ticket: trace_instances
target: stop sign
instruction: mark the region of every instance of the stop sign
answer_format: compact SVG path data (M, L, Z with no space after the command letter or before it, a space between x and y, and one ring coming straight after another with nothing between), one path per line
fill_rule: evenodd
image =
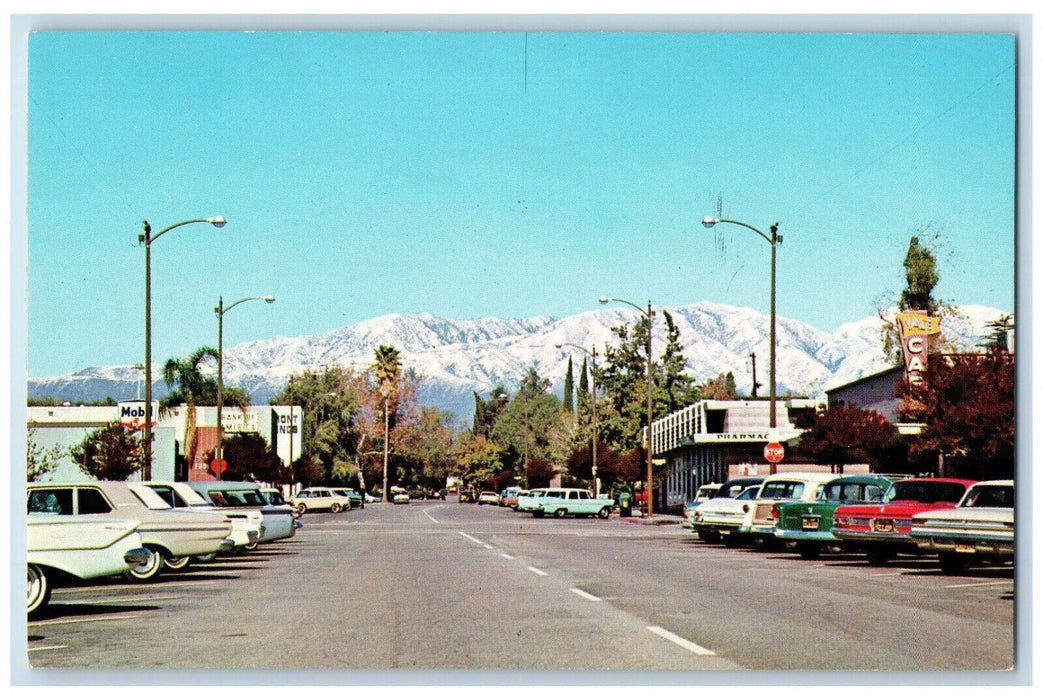
M772 464L777 464L783 460L785 452L782 444L777 442L769 442L764 448L763 453L766 460Z
M226 460L222 459L219 465L215 459L210 462L211 469L213 473L220 476L227 468L227 464Z

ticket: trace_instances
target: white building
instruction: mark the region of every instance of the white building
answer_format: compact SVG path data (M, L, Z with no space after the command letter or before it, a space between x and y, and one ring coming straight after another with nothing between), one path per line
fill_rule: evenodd
M45 481L80 481L88 478L68 456L68 449L77 445L90 433L115 421L133 429L140 429L143 423L144 401L126 401L114 406L56 406L27 408L27 427L31 442L47 451L58 445L62 450L58 468L44 477ZM203 458L216 446L216 407L196 407L196 445L192 455L185 455L186 411L184 405L161 412L154 401L152 412L154 423L152 477L159 480L213 479ZM273 448L284 463L300 458L302 451L301 429L303 412L300 406L263 406L248 406L244 412L237 407L223 407L222 416L226 439L229 435L247 432L259 434Z

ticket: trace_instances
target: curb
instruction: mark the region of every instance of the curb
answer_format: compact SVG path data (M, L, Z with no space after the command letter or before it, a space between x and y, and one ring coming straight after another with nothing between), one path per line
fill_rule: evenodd
M634 524L651 526L674 525L680 525L684 518L673 516L660 516L654 515L650 518L640 517L620 517L620 521Z

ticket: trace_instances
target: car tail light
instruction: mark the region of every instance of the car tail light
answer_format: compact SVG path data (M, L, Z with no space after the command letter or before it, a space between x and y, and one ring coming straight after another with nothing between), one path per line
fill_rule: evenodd
M845 517L840 517L838 516L833 518L833 526L839 528L848 527L848 519Z
M750 508L748 504L744 504L742 508L743 512L745 513L749 512Z
M778 521L780 513L777 505L773 505L771 510L770 519Z

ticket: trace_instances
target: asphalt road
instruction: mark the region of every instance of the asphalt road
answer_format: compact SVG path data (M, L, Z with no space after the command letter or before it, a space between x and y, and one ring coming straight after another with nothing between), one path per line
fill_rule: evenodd
M857 555L826 556L811 563L786 552L773 553L703 544L677 525L653 526L612 519L536 519L506 509L449 502L377 505L339 515L310 513L294 538L141 585L114 579L56 590L46 615L28 624L28 660L34 669L294 669L293 682L307 682L306 669L527 670L725 671L766 670L996 671L1014 666L1014 579L1010 568L973 569L958 577L944 576L926 559L904 558L887 567L873 568Z

